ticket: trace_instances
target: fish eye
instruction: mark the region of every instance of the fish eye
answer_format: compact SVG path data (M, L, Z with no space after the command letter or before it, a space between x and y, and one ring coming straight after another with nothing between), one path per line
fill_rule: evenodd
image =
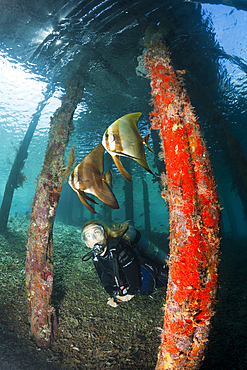
M115 135L111 133L109 135L108 133L107 141L108 139L108 143L110 143L114 141L115 141Z
M105 137L108 138L109 136L108 132L106 135L105 133Z

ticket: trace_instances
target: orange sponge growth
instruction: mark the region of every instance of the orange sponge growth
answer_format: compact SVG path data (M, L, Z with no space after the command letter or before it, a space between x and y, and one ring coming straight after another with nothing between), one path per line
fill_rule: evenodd
M151 117L152 129L158 129L163 143L166 168L166 172L164 188L169 188L161 194L169 200L170 218L170 233L169 280L165 308L163 336L156 369L197 369L202 359L206 346L214 312L218 285L220 210L213 173L206 147L201 134L199 125L188 97L181 83L181 72L175 71L171 63L169 54L159 36L154 42L149 44L140 60L143 69L151 81L152 96L154 107Z

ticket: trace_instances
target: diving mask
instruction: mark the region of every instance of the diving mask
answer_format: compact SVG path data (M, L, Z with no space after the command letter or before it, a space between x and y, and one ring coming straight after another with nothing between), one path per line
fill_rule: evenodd
M85 228L81 235L81 239L89 248L93 248L95 244L99 244L104 243L105 239L104 233L104 229L102 226L98 225L89 225L89 226Z

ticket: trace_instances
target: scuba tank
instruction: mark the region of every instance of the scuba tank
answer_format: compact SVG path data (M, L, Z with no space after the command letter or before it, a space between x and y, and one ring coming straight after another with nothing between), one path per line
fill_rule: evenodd
M139 231L130 226L129 226L126 232L126 234L130 239L137 247L142 255L150 259L155 263L164 265L168 263L165 261L169 258L168 257L167 253L147 239L147 238L141 235Z

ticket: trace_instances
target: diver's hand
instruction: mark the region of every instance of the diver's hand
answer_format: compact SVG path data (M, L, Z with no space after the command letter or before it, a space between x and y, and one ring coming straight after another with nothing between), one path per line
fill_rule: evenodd
M110 305L110 306L115 308L116 306L117 308L117 303L115 302L113 296L112 298L108 298L107 304Z
M127 294L123 296L121 296L117 295L116 298L121 301L125 302L130 300L135 296L133 295Z

